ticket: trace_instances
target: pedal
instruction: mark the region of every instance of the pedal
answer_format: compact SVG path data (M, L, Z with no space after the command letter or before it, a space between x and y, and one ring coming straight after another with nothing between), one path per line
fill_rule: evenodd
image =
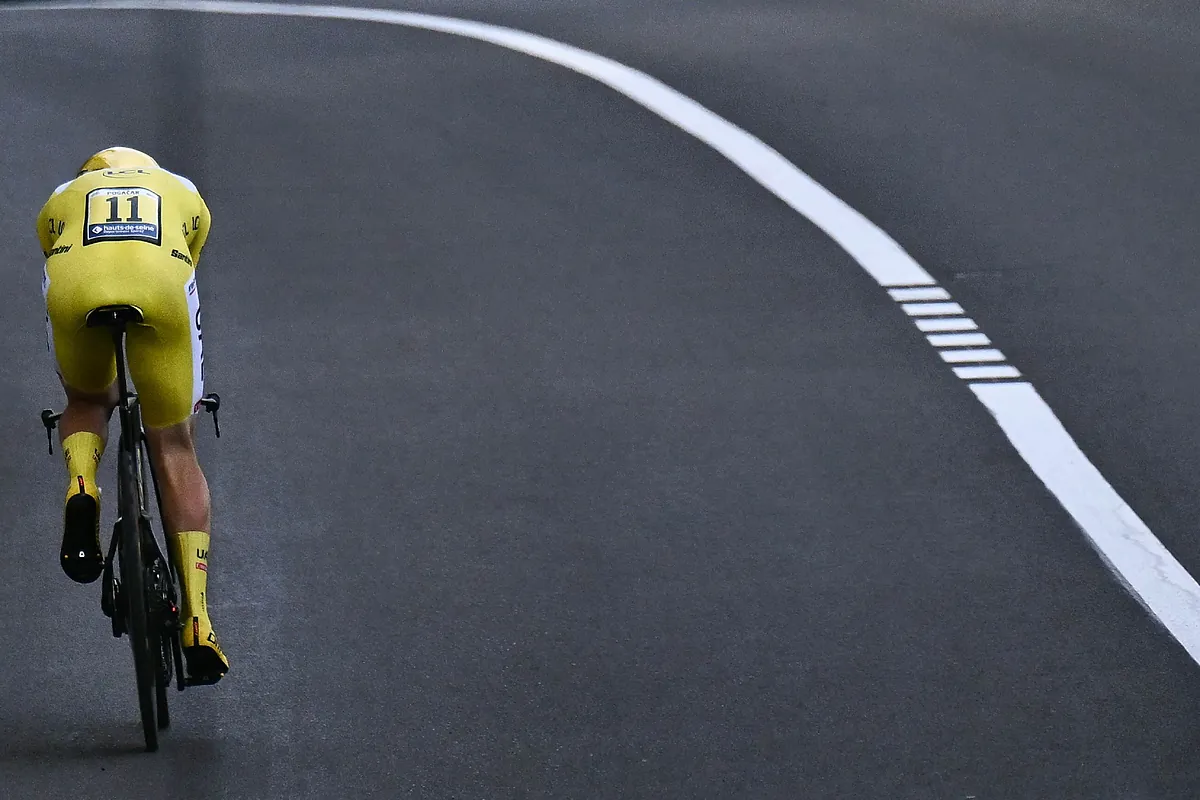
M162 628L165 634L173 636L177 635L181 629L179 621L179 610L177 605L173 602L169 602L164 605L164 618Z
M106 567L103 577L101 604L102 612L106 617L113 618L115 613L116 603L116 594L115 583L111 574L111 570Z

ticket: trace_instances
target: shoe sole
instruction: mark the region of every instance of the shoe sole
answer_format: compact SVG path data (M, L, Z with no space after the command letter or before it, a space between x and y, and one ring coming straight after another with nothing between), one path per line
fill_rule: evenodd
M63 570L69 578L78 583L93 583L103 572L103 555L100 548L98 529L99 508L95 498L83 493L72 496L66 503L64 534L60 550L60 560Z
M187 667L188 683L192 685L209 685L217 683L228 671L228 667L211 648L204 646L191 646L183 649Z

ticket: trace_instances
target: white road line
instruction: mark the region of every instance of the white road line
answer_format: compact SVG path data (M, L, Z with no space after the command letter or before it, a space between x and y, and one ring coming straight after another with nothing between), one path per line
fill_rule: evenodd
M931 319L916 319L915 323L918 329L924 332L941 331L964 331L977 330L978 326L972 319L961 317L959 318Z
M1006 360L1002 352L997 349L959 349L955 350L945 350L939 351L941 358L948 363L985 362L996 362Z
M997 420L1023 458L1089 537L1109 566L1122 575L1138 599L1181 643L1195 659L1200 641L1200 616L1196 609L1197 583L1164 547L1087 458L1030 383L992 385L974 384L971 389Z
M903 310L911 316L945 316L965 313L959 304L950 302L946 303L930 302L932 303L906 303L902 305Z
M923 287L921 288L909 288L893 289L889 290L889 294L894 301L919 301L942 300L950 300L950 293L941 287Z
M926 336L927 342L936 347L961 347L984 346L991 344L990 340L984 333L949 333L945 334L934 334Z
M979 380L992 379L1013 379L1021 377L1021 373L1015 367L1004 365L1006 366L978 366L956 367L952 370L959 377L965 379Z
M93 2L45 3L33 5L0 4L0 14L32 10L101 9L160 10L371 21L443 32L492 43L560 65L605 84L715 149L836 241L875 281L885 288L935 286L933 278L887 234L754 136L648 75L597 54L525 32L453 18L380 9L197 0L97 0ZM1178 640L1196 662L1200 662L1200 587L1095 469L1030 383L1000 385L972 384L971 389L992 414L1020 454L1078 524L1105 561L1140 602ZM963 378L1020 377L1014 366L954 367L955 374ZM963 314L957 303L947 303L948 313Z

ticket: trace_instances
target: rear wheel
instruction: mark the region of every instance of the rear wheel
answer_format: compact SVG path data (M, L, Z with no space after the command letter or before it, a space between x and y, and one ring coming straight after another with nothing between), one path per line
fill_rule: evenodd
M131 453L123 447L120 456L120 527L121 537L120 556L121 592L134 661L140 713L147 752L156 751L158 746L154 698L157 648L153 649L147 610L146 573L144 563L135 464Z
M159 730L169 728L170 722L167 692L173 676L173 663L174 649L171 641L176 638L177 616L169 582L170 578L169 568L154 545L155 554L151 568L154 611L151 617L152 650L157 655L155 677L156 701ZM147 524L147 546L152 546L151 533Z
M150 615L151 651L155 656L155 694L158 730L166 730L170 725L168 690L175 672L175 652L178 648L178 614L174 581L169 559L158 546L148 517L143 515L143 557L147 564L147 595L151 610ZM146 487L152 483L154 488L154 496L161 510L157 481L148 456L144 451L145 442L143 433L139 438L137 466L142 491L140 498L143 508L148 505Z

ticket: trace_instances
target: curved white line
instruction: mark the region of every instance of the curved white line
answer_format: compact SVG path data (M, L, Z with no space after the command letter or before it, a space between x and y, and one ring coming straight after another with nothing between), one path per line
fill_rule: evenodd
M0 10L172 10L207 13L318 18L385 23L457 35L497 45L552 62L605 84L719 151L743 171L828 234L883 287L933 287L940 291L916 296L949 299L949 295L891 237L754 136L650 76L605 57L537 35L503 27L447 17L382 9L201 0L96 0L92 2L66 2L0 6ZM1200 664L1200 587L1088 460L1032 385L1021 380L1015 367L1001 366L954 367L954 373L965 379L1010 379L1003 383L974 383L971 387L1028 464L1078 524L1104 560L1139 601L1179 641L1195 661ZM903 309L913 316L964 312L956 303L909 303ZM947 323L923 319L917 321L919 330L962 330L976 327L966 319ZM912 292L898 292L895 299L914 297Z
M201 0L97 0L93 2L41 3L23 7L45 9L172 10L215 13L337 19L384 23L453 34L502 46L567 68L605 84L656 113L716 149L786 203L819 226L883 285L934 284L933 278L890 237L758 139L652 77L600 55L530 33L466 20L411 12L350 7Z

